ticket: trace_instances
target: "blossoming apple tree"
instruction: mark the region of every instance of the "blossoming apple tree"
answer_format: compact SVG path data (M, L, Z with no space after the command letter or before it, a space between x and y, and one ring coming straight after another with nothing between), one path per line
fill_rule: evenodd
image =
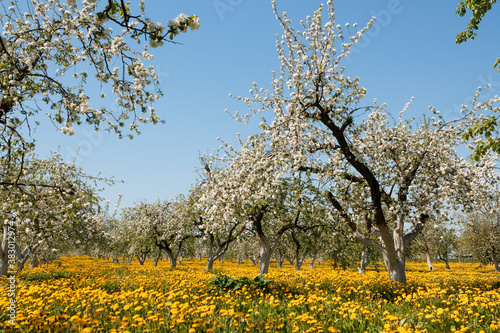
M223 223L216 225L208 222L204 213L207 207L199 204L200 197L203 195L203 184L213 181L218 170L212 163L213 161L201 156L200 160L205 171L204 176L197 186L192 189L188 200L189 210L196 221L195 226L197 230L196 234L202 242L198 242L198 247L206 247L205 255L207 259L206 272L212 271L215 260L222 258L228 250L230 245L236 241L242 234L245 230L245 225L242 218L237 216L233 216L228 220ZM220 220L225 218L224 214L220 214L218 219ZM197 249L199 252L201 249Z
M500 273L500 215L498 199L489 201L486 205L479 209L459 215L457 219L462 228L462 232L460 236L460 241L466 253L471 254L474 259L486 264L491 263L493 264L495 272Z
M123 127L128 126L131 132L138 132L138 124L147 122L156 123L160 120L151 104L162 94L157 88L157 75L152 66L147 66L145 62L152 59L148 45L137 46L137 42L148 41L150 47L156 47L174 38L177 33L199 28L199 19L195 15L188 17L183 14L169 21L167 30L162 23L152 21L145 16L145 4L143 0L138 3L137 14L123 1L70 0L66 1L48 0L41 1L27 0L22 2L14 1L0 5L0 19L3 29L0 43L0 129L22 135L18 127L39 112L41 104L48 105L44 113L65 133L71 135L74 131L74 125L85 123L95 127L113 131L121 137ZM109 100L99 108L88 91L104 96L109 92L116 96L116 104L108 108ZM89 87L99 87L97 92Z
M279 73L273 73L270 91L253 84L250 97L237 97L247 104L252 114L272 112L274 118L262 124L263 136L271 139L265 144L268 150L256 153L239 172L264 165L259 176L264 189L279 181L281 176L300 171L306 172L316 179L318 188L322 188L335 216L350 232L352 237L377 251L382 258L392 281L405 283L405 249L414 240L430 217L445 213L450 206L471 207L477 198L491 196L497 186L498 176L494 169L495 156L489 155L476 164L459 157L455 148L461 141L462 122L445 122L436 110L431 109L431 116L418 121L404 118L409 102L396 120L387 112L385 104L364 104L366 90L359 85L359 78L347 76L341 62L374 21L352 35L346 35L344 29L335 23L333 1L327 1L327 21L323 23L323 6L301 23L302 31L296 31L285 14L279 14L273 1L276 16L284 30L276 45L281 64ZM237 185L246 183L229 182L227 188L240 187L236 191L251 191L249 187ZM279 169L269 164L270 156L279 161ZM252 190L258 193L265 191L259 187Z
M42 160L32 157L28 158L21 174L13 169L13 173L19 175L16 187L6 186L0 186L0 195L2 203L0 207L0 216L3 226L3 235L0 248L0 269L1 275L6 275L8 271L16 271L16 263L18 269L22 269L26 260L37 253L47 257L73 246L75 242L86 243L93 242L102 231L100 224L94 220L100 209L97 182L107 180L86 175L78 168L71 164L64 163L58 154L51 158Z
M25 159L28 152L33 150L32 129L45 115L65 134L72 135L77 125L86 124L98 129L111 131L122 137L124 128L129 127L128 137L132 138L132 133L139 133L138 123L158 123L160 119L152 104L162 95L157 86L157 76L153 67L146 64L154 57L148 50L173 39L177 34L199 28L199 17L181 14L168 22L167 27L146 17L144 1L135 2L133 6L122 1L70 0L66 1L52 0L26 0L22 1L3 1L0 5L0 126L0 184L3 188L16 187L24 196L16 197L12 203L4 202L4 206L15 206L21 200L50 192L48 201L54 193L72 191L65 179L42 192L31 191L45 186L45 183L25 183L30 179L24 176L23 168L30 162ZM55 165L39 171L51 178ZM107 94L116 97L115 104L106 99ZM90 97L96 94L102 98L102 103ZM66 195L68 205L74 200Z
M239 150L225 143L221 150L225 150L225 155L218 158L222 167L216 171L208 169L208 181L204 183L198 205L203 211L208 229L215 230L223 227L225 221L230 221L234 219L244 221L244 225L255 233L259 243L260 262L259 267L259 274L267 274L272 255L286 231L294 229L305 231L323 226L324 222L311 218L312 214L304 214L305 210L314 209L307 204L312 197L307 181L301 180L299 171L297 175L285 174L282 163L285 159L275 153L269 145L269 138L264 135L255 135L249 137ZM217 156L212 157L217 160Z
M179 197L174 200L168 201L159 201L150 204L145 202L136 204L135 206L124 209L122 216L124 225L128 225L130 246L128 250L130 255L135 255L142 263L150 254L162 255L160 254L165 253L170 262L171 267L176 267L177 259L182 249L183 243L189 238L193 236L193 226L195 221L188 215L186 201L183 197Z

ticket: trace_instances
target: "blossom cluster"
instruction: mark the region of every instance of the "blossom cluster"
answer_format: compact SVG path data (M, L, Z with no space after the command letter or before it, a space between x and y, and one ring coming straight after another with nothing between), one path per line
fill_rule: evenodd
M157 88L158 76L153 67L145 63L153 59L146 46L136 49L130 42L130 37L140 42L139 33L145 34L153 48L163 43L165 26L158 22L152 22L144 16L144 2L140 1L141 15L136 16L124 11L120 4L113 1L103 10L99 10L97 0L83 0L80 5L74 0L63 2L52 0L37 1L26 0L27 13L19 13L18 6L2 7L5 11L0 14L0 23L3 27L0 55L0 65L2 96L8 99L13 109L8 111L10 118L23 118L15 113L27 107L36 112L37 108L32 107L33 102L44 102L52 111L46 114L66 135L74 134L74 126L86 123L96 128L113 131L120 137L127 126L131 132L139 133L137 123L158 123L160 119L152 105L163 93ZM116 103L105 102L100 108L86 91L90 84L100 87L102 99L110 92L116 96ZM178 18L168 34L173 38L175 32L188 26L195 30L199 25L199 19L194 15L182 21ZM64 75L71 72L73 85ZM95 72L90 76L89 69Z

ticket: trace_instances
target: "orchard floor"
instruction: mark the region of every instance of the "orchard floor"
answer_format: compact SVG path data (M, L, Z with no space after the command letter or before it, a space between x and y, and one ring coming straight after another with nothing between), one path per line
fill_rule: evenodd
M150 260L142 267L136 261L130 266L83 256L61 258L51 265L23 271L17 275L16 327L8 326L9 301L5 278L1 278L2 290L0 297L0 332L288 332L500 332L500 274L495 274L492 267L475 264L451 264L451 271L438 263L434 272L428 272L424 263L407 263L407 286L392 286L383 267L377 273L371 265L365 275L360 275L354 270L335 270L329 261L297 272L289 264L280 269L274 262L261 284L231 285L235 290L221 289L210 282L218 273L233 277L248 277L252 280L257 274L257 268L249 262L239 265L234 262L215 263L213 273L204 273L205 261L185 261L177 268L171 270L165 259L155 268Z

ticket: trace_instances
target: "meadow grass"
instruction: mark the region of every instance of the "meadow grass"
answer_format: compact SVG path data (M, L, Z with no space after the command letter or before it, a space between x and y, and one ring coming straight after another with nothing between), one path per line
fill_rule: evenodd
M377 271L370 269L362 276L355 269L335 270L329 261L297 272L289 264L280 268L273 262L270 273L256 279L258 268L248 261L240 265L235 262L215 263L213 273L205 273L205 262L184 260L183 264L172 270L164 259L155 268L150 260L141 267L136 260L131 266L85 256L71 256L62 258L50 265L22 271L18 276L16 303L17 310L16 327L9 326L7 313L9 302L6 291L0 295L0 332L257 332L500 332L500 274L495 274L492 267L475 264L451 264L451 270L446 270L442 264L436 262L434 271L428 272L424 263L408 263L407 285L393 285L384 270ZM8 282L2 277L2 289Z

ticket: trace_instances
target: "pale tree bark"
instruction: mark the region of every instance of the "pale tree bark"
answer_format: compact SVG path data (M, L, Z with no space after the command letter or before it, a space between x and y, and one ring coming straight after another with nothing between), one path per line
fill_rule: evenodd
M2 242L0 245L0 276L6 276L8 273L8 259L7 238L7 234L8 236L7 229L8 231L7 225L3 225L3 233Z
M268 242L264 240L260 239L260 259L259 270L259 274L267 274L269 270L269 267L272 254L272 248L269 242Z
M496 273L500 273L500 261L494 256L493 255L492 259L494 267L494 269Z
M284 256L278 256L277 255L276 260L278 267L281 267L279 268L283 267L284 260L285 260Z
M395 216L394 226L391 233L391 230L385 221L383 210L378 211L379 215L375 214L374 222L375 226L372 226L372 221L367 220L368 230L373 229L372 232L378 235L380 243L373 239L362 234L358 229L356 224L330 192L328 192L327 197L331 203L346 221L353 234L354 238L364 244L371 247L380 254L382 258L391 281L406 284L406 274L405 270L406 260L405 250L421 231L429 215L425 214L421 214L419 223L415 226L413 230L404 235L404 215L400 213ZM405 202L404 193L398 195L401 202Z
M425 253L426 257L426 261L428 266L429 271L433 271L434 269L433 265L432 265L430 253L427 250Z
M166 254L169 261L170 265L171 268L175 268L177 265L177 260L176 256L172 250L169 247L165 249Z
M24 268L25 264L29 258L31 253L35 251L38 246L38 244L33 247L33 249L30 249L27 245L23 251L21 251L21 249L16 242L15 247L16 245L17 263L17 267L18 271L20 271Z
M297 257L295 263L295 270L300 270L305 259L306 259L307 253L306 251L302 256Z
M367 266L368 266L369 260L368 250L366 249L364 249L361 256L358 272L360 274L365 274Z
M313 251L312 255L308 268L313 268L316 260L317 259L317 255L318 251Z

